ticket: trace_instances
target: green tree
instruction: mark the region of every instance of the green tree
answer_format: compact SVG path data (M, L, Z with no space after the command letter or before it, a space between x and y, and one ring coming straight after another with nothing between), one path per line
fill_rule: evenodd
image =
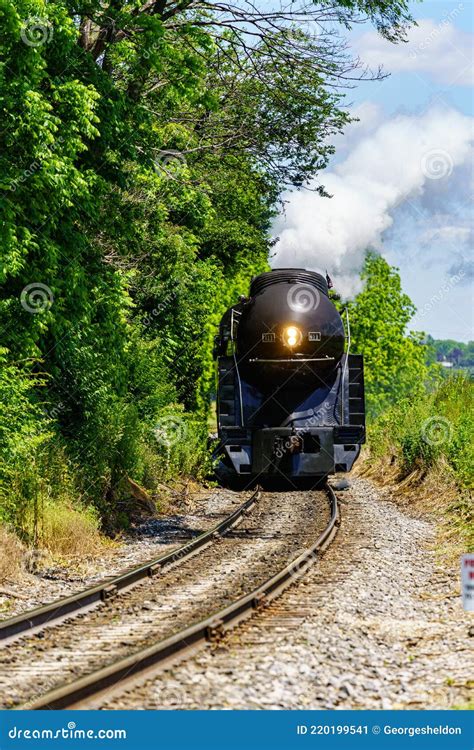
M416 395L424 390L428 373L426 362L426 347L423 343L423 334L406 330L416 309L410 299L402 290L398 270L390 266L380 255L368 252L361 276L364 283L363 289L348 306L350 321L352 350L364 355L368 415L372 418L407 395Z
M266 267L269 224L282 189L316 178L332 151L330 139L349 120L340 95L352 79L365 75L345 52L343 29L370 18L384 35L397 41L410 19L404 0L326 0L258 10L254 5L165 0L139 3L122 0L0 0L0 105L3 113L0 134L0 325L7 408L0 413L0 454L4 460L0 485L4 500L23 464L27 464L47 494L61 484L61 470L53 470L49 455L56 450L75 477L75 493L109 513L124 475L147 482L160 466L170 467L172 447L152 442L154 425L170 409L190 411L189 422L203 422L211 383L210 350L214 325L231 292L246 291L250 275ZM17 508L32 495L19 484Z

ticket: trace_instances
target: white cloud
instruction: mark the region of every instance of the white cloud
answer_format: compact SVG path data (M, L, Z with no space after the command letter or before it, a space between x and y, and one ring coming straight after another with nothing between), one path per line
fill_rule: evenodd
M381 247L383 235L392 225L394 211L409 199L414 205L420 197L424 197L423 229L429 229L430 216L437 210L426 197L430 190L439 193L444 184L449 197L456 195L456 182L462 171L459 167L468 163L472 152L472 120L453 109L433 108L421 115L398 115L379 125L368 135L361 134L345 159L324 176L323 182L332 199L322 198L316 193L302 190L288 194L285 214L276 221L274 231L280 237L272 263L273 267L299 266L332 272L337 275L337 288L345 296L357 290L357 276L367 247ZM468 197L460 194L460 200Z
M469 226L443 225L445 226L434 227L430 227L423 232L420 237L420 242L427 245L433 242L452 243L459 243L463 244L467 242L472 235L472 230Z
M464 32L458 28L448 19L437 23L430 19L423 19L408 32L408 43L393 44L387 41L376 32L369 32L357 38L356 45L360 58L374 70L382 63L387 73L403 72L416 72L430 75L435 81L447 85L461 85L472 86L474 82L473 71L473 47L474 35Z
M345 128L343 133L338 133L332 137L330 142L336 148L336 156L339 157L351 149L358 140L363 136L373 132L383 121L385 117L384 111L382 106L374 102L369 101L365 101L348 109L348 113L353 119Z

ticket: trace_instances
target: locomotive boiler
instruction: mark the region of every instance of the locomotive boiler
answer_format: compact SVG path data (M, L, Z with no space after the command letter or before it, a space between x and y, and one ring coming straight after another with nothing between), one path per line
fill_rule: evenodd
M332 473L350 471L365 439L364 381L362 356L351 352L349 321L346 317L346 327L329 294L327 279L315 272L293 268L273 270L253 277L248 298L242 298L223 315L215 343L218 374L217 407L219 446L223 463L233 475L251 478L277 477L322 479Z

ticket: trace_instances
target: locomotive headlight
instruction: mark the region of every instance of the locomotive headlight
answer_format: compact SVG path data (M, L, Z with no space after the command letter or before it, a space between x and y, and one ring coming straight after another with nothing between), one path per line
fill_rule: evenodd
M295 326L289 326L284 329L283 336L283 341L287 346L292 348L296 346L300 343L302 339L302 335L300 329Z

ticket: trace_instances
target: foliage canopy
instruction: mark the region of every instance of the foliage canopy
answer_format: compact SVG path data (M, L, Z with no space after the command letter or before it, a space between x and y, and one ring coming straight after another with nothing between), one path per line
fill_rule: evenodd
M0 106L3 114L0 135L0 314L3 410L0 419L0 486L2 518L17 522L25 507L64 492L111 514L120 505L119 486L126 474L151 487L157 475L176 470L176 441L156 439L156 427L173 409L190 434L188 454L178 460L189 471L199 464L211 378L210 347L215 322L232 295L246 291L250 275L267 268L270 223L281 191L289 185L299 186L316 177L332 153L331 138L349 121L340 95L356 78L372 75L350 59L341 31L369 18L388 39L400 40L410 19L406 0L321 0L313 3L265 4L265 11L246 1L231 4L198 0L49 0L0 0Z

